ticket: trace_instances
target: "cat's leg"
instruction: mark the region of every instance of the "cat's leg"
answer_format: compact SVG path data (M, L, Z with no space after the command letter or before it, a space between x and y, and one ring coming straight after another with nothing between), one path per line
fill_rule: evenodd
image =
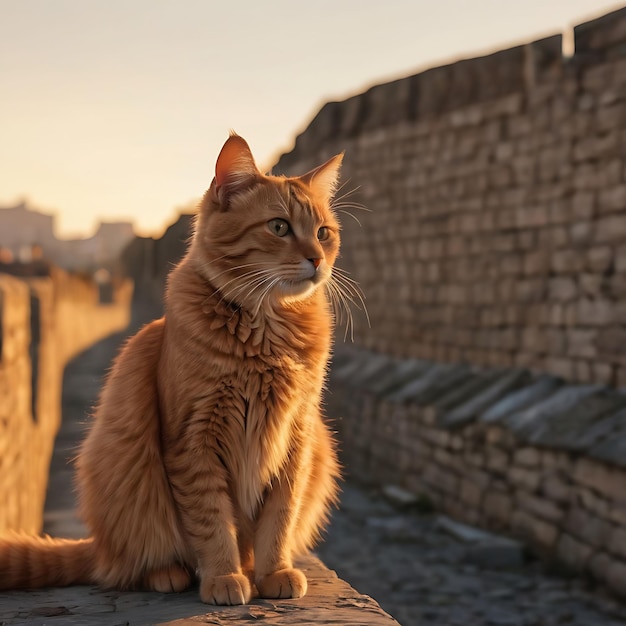
M178 591L190 583L191 578L180 564L195 565L182 534L175 505L165 471L161 450L161 435L155 365L158 361L163 332L163 321L157 321L145 327L127 344L118 357L104 388L92 427L82 446L77 460L78 482L82 515L94 538L94 571L99 584L109 588L145 588L166 591Z
M271 489L267 494L258 521L254 543L255 551L255 581L260 596L264 598L298 598L305 595L307 588L307 581L303 571L293 567L292 555L294 544L293 536L300 507L300 490L306 482L306 465L303 461L304 452L301 448L290 457L290 461L284 470L286 475L274 481Z
M254 555L254 547L253 543L254 537L254 523L244 514L239 510L237 514L238 526L238 545L242 571L248 578L251 584L254 584L254 566L255 562Z
M190 586L192 579L190 572L185 568L176 563L169 566L151 570L145 577L141 586L146 589L163 593L176 592L182 592Z
M175 450L168 468L174 495L188 539L197 557L198 572L200 579L200 598L205 603L221 605L235 605L248 603L251 598L251 583L242 570L234 512L225 471L218 458L210 453L194 455L176 454ZM198 456L204 462L198 463Z

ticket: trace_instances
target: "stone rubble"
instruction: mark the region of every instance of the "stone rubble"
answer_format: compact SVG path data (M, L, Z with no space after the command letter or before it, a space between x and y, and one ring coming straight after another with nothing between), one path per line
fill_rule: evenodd
M435 513L422 514L402 506L394 506L379 488L361 486L348 481L344 486L340 510L335 513L324 543L317 550L325 563L361 592L375 597L384 609L405 626L609 626L626 625L626 606L582 579L556 575L522 548L520 544L503 537L457 524Z

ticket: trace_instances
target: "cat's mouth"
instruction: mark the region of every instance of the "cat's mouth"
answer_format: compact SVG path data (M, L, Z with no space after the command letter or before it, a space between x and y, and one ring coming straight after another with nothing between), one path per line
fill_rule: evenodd
M304 299L312 294L327 278L326 272L318 270L308 275L295 278L286 278L280 281L276 286L277 294L289 301Z

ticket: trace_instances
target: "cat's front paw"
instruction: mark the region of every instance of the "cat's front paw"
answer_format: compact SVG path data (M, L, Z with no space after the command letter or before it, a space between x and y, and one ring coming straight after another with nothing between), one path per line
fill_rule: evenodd
M251 586L247 577L241 574L230 574L221 576L207 578L201 581L200 588L200 597L203 603L218 605L239 605L249 603L251 596Z
M263 577L256 582L260 597L265 598L299 598L305 595L307 590L307 580L302 570L289 568L276 571Z

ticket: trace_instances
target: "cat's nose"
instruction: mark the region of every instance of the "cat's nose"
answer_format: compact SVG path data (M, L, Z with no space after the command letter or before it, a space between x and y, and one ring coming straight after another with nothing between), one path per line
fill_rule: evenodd
M323 260L320 258L309 258L308 260L311 262L315 269L317 269Z

